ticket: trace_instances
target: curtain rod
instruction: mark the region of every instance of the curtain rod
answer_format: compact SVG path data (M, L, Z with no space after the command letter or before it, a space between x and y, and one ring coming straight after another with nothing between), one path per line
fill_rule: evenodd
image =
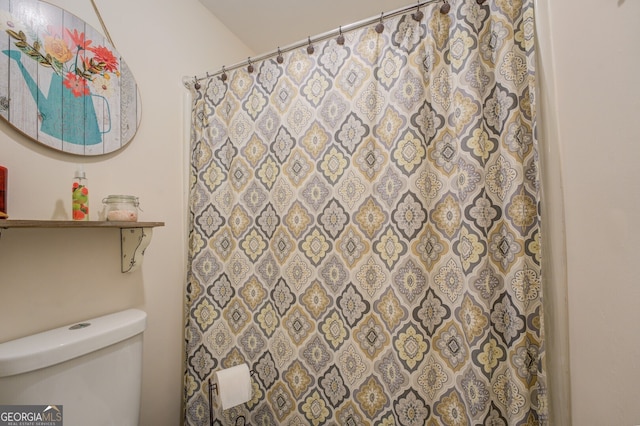
M387 13L382 12L380 16L370 18L347 25L321 34L314 37L310 37L305 41L301 41L285 47L254 57L250 57L246 60L228 67L224 66L218 71L211 74L208 72L204 75L188 77L183 77L183 83L187 89L196 85L200 81L212 77L223 74L227 71L231 71L246 66L248 66L255 62L259 62L305 46L309 46L314 42L320 42L345 32L353 31L372 24L376 22L381 22L385 19L391 18L402 14L410 10L415 9L419 11L420 7L434 3L443 2L442 13L447 13L449 4L446 0L426 0L419 1L415 4L406 6Z

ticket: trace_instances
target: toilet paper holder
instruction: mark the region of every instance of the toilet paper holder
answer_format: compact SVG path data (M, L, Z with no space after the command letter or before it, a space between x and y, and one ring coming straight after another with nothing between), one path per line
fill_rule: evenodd
M210 395L212 391L215 391L216 394L218 394L218 384L213 382L212 381L211 377L209 377L208 382L209 389ZM249 370L250 376L251 377L255 376L254 375L254 370L252 369Z
M218 384L212 381L211 377L208 378L209 406L209 412L210 426L213 426L214 422L213 409L213 391L217 396L219 393ZM235 425L237 426L241 426L245 425L245 421L246 421L244 416L241 415L236 418ZM254 369L249 370L250 377L254 377Z

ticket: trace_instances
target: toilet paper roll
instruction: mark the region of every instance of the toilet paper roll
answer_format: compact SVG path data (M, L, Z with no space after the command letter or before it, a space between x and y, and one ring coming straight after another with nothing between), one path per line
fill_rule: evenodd
M223 410L227 409L246 402L250 400L252 396L252 386L250 372L247 364L241 364L239 365L216 372L216 376L217 380L219 397Z

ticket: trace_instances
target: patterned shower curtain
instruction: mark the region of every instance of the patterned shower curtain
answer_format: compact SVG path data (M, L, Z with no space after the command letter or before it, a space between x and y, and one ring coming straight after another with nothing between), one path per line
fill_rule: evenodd
M253 65L254 73L243 68L204 80L200 90L194 90L190 209L191 221L186 310L185 424L209 424L207 379L216 371L246 362L254 372L252 400L225 411L214 405L215 424L234 424L239 415L250 425L521 425L548 424L541 281L540 187L535 121L533 0L452 0L450 13L440 13L442 3L423 6L424 17L417 21L416 10L384 20L384 29L370 26L344 33L344 44L334 38L315 43Z

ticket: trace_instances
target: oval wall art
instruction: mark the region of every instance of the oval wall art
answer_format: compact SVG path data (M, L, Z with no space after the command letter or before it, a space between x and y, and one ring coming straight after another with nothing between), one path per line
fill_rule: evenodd
M106 154L122 148L132 140L140 123L141 111L137 84L126 64L104 36L79 18L51 4L36 0L0 0L0 115L14 127L37 142L66 153L88 156Z

